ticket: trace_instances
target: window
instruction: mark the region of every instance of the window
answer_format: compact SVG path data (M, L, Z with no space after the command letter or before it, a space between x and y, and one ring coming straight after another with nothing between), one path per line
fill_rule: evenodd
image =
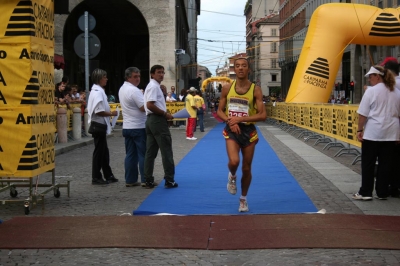
M378 5L378 7L382 9L383 7L383 1L381 0L379 0Z
M276 53L277 51L277 47L276 42L272 42L271 45L271 53Z
M275 74L271 74L271 81L276 82L277 80L277 75Z
M277 36L276 33L276 29L271 29L271 36Z
M277 68L276 65L277 61L274 57L274 59L271 59L271 68Z

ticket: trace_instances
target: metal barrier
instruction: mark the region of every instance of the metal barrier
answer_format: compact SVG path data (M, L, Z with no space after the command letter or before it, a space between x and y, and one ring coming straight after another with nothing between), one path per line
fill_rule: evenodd
M297 127L301 130L295 130L291 133L300 133L299 138L307 135L305 141L314 138L318 139L315 144L322 143L327 143L324 149L328 149L332 147L342 147L334 156L340 156L345 154L349 154L358 156L353 162L354 165L359 160L360 151L350 145L360 148L361 144L356 137L358 122L357 105L318 104L298 103L269 103L265 104L268 117L282 122L289 126L290 131L293 127ZM348 144L346 148L343 144L337 142L336 139ZM335 142L329 141L327 137L335 138Z
M68 106L63 104L56 106L54 111L56 116L59 108L65 109L67 118L66 120L67 122L66 128L68 137L68 140L74 140L73 136L72 136L71 132L74 131L73 124L73 112L74 108L80 108L82 107L81 103L72 103ZM166 103L167 112L174 114L179 111L186 107L184 102L174 102L172 103ZM118 108L120 112L119 116L116 123L123 124L123 111L120 103L109 103L110 109L112 112ZM56 131L55 139L58 140L59 128L57 128L57 121L55 121ZM82 135L85 136L87 135L84 129L82 129ZM173 121L185 120L187 119L173 119ZM86 119L83 123L85 129L86 125ZM78 125L78 123L75 124Z

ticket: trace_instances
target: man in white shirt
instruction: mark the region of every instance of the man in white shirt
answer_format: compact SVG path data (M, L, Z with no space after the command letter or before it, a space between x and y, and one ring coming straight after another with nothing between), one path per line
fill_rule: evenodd
M151 189L156 185L153 174L155 159L159 150L161 151L162 161L164 170L165 188L175 188L179 185L174 181L175 171L175 167L173 157L172 140L168 125L168 120L172 120L173 116L167 112L165 99L163 91L161 89L160 84L164 78L164 67L160 65L153 65L150 71L151 79L145 90L144 96L145 108L147 117L146 126L146 132L147 136L146 143L145 165L144 170L146 182L145 187Z
M144 169L144 164L146 148L146 133L145 129L146 115L144 105L144 97L142 91L137 87L140 82L140 70L135 67L130 67L125 70L125 80L126 80L119 90L119 97L123 113L123 129L122 133L125 140L126 157L124 162L126 187L131 187L140 185L145 186ZM140 170L141 182L137 182Z

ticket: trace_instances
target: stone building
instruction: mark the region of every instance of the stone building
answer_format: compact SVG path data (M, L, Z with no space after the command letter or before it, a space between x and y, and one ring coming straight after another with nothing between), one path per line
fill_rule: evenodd
M278 63L279 37L279 16L276 14L271 14L252 23L253 31L252 41L254 48L252 52L254 60L254 82L261 87L263 94L267 96L273 94L278 96L280 95L281 77L281 72Z
M150 78L149 72L152 65L159 64L165 66L165 75L163 83L168 87L174 85L179 89L188 85L188 80L196 77L197 71L196 65L197 61L197 17L200 13L200 0L153 0L149 1L137 0L55 0L55 53L64 64L64 74L70 78L71 83L76 83L81 87L85 87L85 61L76 53L76 40L83 32L79 26L79 20L87 11L96 21L89 26L90 34L97 36L99 43L89 44L99 48L98 54L89 60L89 75L94 68L100 68L107 71L109 80L106 89L107 94L118 95L118 90L124 80L124 70L130 66L135 66L142 70L140 88L145 88ZM183 53L187 54L191 60L188 64L194 67L180 67L176 56ZM94 37L88 36L94 41Z

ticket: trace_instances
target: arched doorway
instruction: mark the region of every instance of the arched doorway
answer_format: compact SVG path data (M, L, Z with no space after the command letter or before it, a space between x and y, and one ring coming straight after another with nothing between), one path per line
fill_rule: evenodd
M141 82L139 87L144 89L149 81L149 32L147 24L141 12L132 4L126 0L85 0L74 8L68 17L66 21L63 33L63 42L65 62L64 74L70 78L71 83L77 83L81 88L85 88L85 64L84 60L77 56L74 50L74 42L76 37L82 32L78 25L78 19L86 11L96 19L96 27L90 32L95 34L100 39L101 45L101 49L98 55L94 58L90 60L90 71L96 68L100 68L107 71L109 80L106 89L106 94L118 97L118 91L124 80L124 70L128 67L133 66L138 67L141 71Z

